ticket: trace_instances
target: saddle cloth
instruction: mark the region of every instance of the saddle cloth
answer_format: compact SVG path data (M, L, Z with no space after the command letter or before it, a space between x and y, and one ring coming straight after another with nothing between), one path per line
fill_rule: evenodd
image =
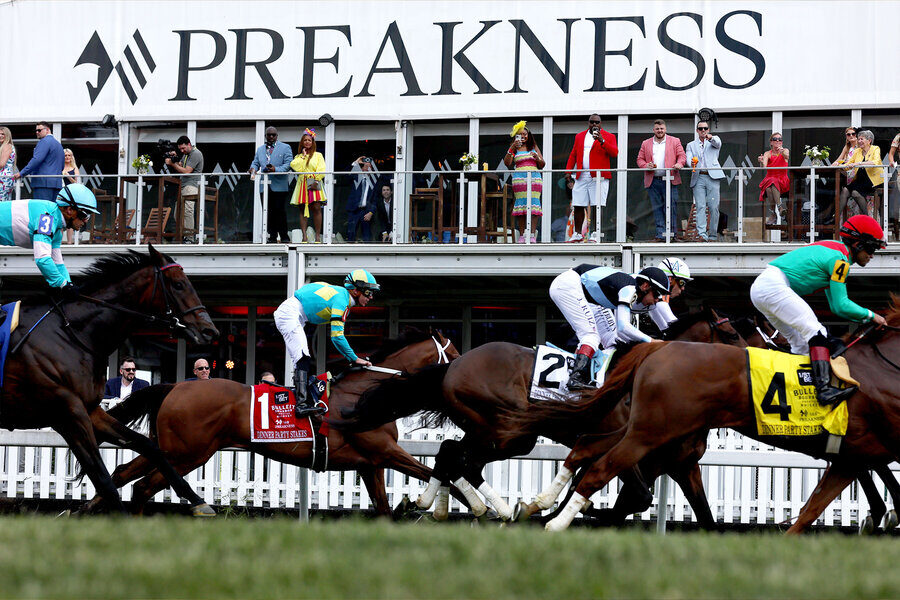
M264 383L252 386L251 409L251 442L315 442L315 433L327 436L328 428L327 423L322 423L316 433L310 416L298 420L294 415L295 397L292 390L278 385ZM320 400L326 407L327 415L327 373L317 377L323 384L324 389Z
M0 320L0 353L0 388L2 388L5 370L5 361L8 353L9 341L11 333L17 328L19 319L20 300L1 306L0 309Z
M536 348L535 360L530 389L530 399L535 400L565 401L578 397L577 393L570 391L567 386L570 375L570 371L575 359L573 353L558 348L552 345L541 345ZM591 363L591 372L598 388L602 386L604 379L615 349L611 349L595 353Z
M813 436L827 433L837 436L844 436L847 430L849 413L846 403L842 402L835 406L821 406L817 400L809 357L765 349L747 348L749 376L749 390L757 423L757 433L762 436ZM849 369L844 371L849 378Z

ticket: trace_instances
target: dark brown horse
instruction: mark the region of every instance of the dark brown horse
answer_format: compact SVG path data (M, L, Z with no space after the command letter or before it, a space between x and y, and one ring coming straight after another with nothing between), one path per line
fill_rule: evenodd
M622 388L631 390L631 410L625 431L610 448L575 447L566 462L574 467L591 465L561 513L546 524L549 531L565 529L590 496L619 474L633 468L649 454L713 428L729 427L749 437L758 438L753 408L749 397L746 353L736 348L673 342L641 345L628 354L610 374L610 383L583 402L535 405L527 414L517 414L504 423L509 429L501 433L501 439L516 439L531 431L604 432L604 418L622 397ZM768 443L833 461L789 532L796 533L805 530L837 495L865 468L881 467L900 457L900 334L900 310L893 304L887 316L889 330L874 332L844 353L854 377L861 383L859 390L848 402L850 421L837 455L824 455L824 445L819 439L764 439ZM677 382L689 381L689 386Z
M474 491L475 487L486 497L503 519L511 518L513 510L483 479L481 472L487 463L528 453L536 445L537 437L546 433L538 431L500 441L496 434L510 414L525 413L530 407L529 393L535 361L535 350L504 342L492 342L469 351L449 366L428 369L409 378L390 380L367 392L353 410L340 413L345 420L334 425L358 432L421 411L426 411L426 417L436 421L451 420L466 433L462 439L443 442L435 463L435 471L427 489L415 502L419 508L429 508L440 487L453 483L466 497L476 517L485 512L486 508ZM679 339L736 343L742 346L746 345L728 322L710 310L682 318L672 328ZM694 473L672 469L672 475L684 488L696 513L711 527L712 519L699 476L699 468L694 460ZM623 475L626 486L620 498L626 515L634 505L649 505L652 497L636 472L631 476ZM555 429L551 439L572 447L579 436ZM612 417L623 426L628 414L616 414ZM706 444L703 438L699 452L701 456ZM692 449L685 454L692 457L698 450Z
M109 412L114 416L129 423L150 414L158 444L178 473L186 474L205 464L216 451L227 447L247 448L268 458L303 467L312 466L313 454L312 443L250 442L251 386L223 378L152 386L136 392ZM390 468L427 482L432 472L398 445L398 430L394 421L370 431L350 434L331 428L328 434L327 470L358 470L379 515L391 513L385 488L384 469ZM410 330L398 339L387 342L370 360L379 366L404 372L415 372L426 366L448 362L460 356L451 342L441 334ZM113 471L113 480L118 487L142 477L134 486L133 507L139 511L147 501L165 485L163 478L145 459L139 457ZM330 412L352 407L362 392L372 385L394 375L366 370L352 370L332 384L329 397ZM99 501L96 497L85 510L93 510Z
M100 495L111 509L124 512L124 507L100 455L98 443L106 441L138 452L163 473L180 496L189 500L198 515L215 514L164 460L158 447L145 437L129 429L99 408L109 356L135 327L149 325L159 329L171 328L193 342L208 343L218 336L218 332L180 265L150 246L149 255L132 252L99 258L86 270L79 298L72 301L48 304L37 301L23 302L18 329L12 334L0 401L0 426L10 429L52 427L64 438Z

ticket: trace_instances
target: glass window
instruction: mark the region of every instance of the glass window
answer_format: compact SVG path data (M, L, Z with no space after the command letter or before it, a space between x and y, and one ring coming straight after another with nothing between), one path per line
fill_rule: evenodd
M469 150L469 121L417 121L410 125L413 131L412 166L413 171L433 171L437 173L413 175L412 191L426 196L432 194L429 190L442 190L439 196L443 198L442 217L436 220L436 229L441 230L446 229L457 230L459 226L459 175L445 175L441 172L461 170L460 157ZM416 212L416 223L412 222L414 216L410 215L410 226L424 228L420 231L412 231L414 241L437 242L431 230L431 224L435 222L434 211L438 203L423 202ZM448 231L448 236L441 235L441 241L453 242L456 236L454 231ZM476 215L468 215L466 226L474 226L477 220ZM400 198L406 204L410 200Z

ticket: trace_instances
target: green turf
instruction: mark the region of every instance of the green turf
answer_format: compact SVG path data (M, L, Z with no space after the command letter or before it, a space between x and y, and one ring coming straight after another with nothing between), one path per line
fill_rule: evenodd
M835 533L792 538L774 534L671 534L663 538L651 532L578 529L551 535L533 527L496 528L492 526L397 524L352 519L304 524L288 519L215 519L198 521L184 517L55 519L31 516L0 518L0 597L7 598L481 598L715 598L900 598L900 545L896 538L859 538Z

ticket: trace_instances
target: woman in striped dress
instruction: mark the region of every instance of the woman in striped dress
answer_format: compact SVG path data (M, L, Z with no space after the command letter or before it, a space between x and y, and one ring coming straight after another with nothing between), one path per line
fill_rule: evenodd
M510 135L513 141L504 159L504 163L507 167L515 169L512 178L512 183L515 200L511 215L517 218L518 230L523 234L518 238L518 243L525 243L526 214L530 210L532 216L531 223L531 243L536 242L536 229L542 215L541 202L542 182L540 170L544 168L545 161L524 121L520 121L514 125ZM529 207L528 196L528 174L531 170L531 202Z

